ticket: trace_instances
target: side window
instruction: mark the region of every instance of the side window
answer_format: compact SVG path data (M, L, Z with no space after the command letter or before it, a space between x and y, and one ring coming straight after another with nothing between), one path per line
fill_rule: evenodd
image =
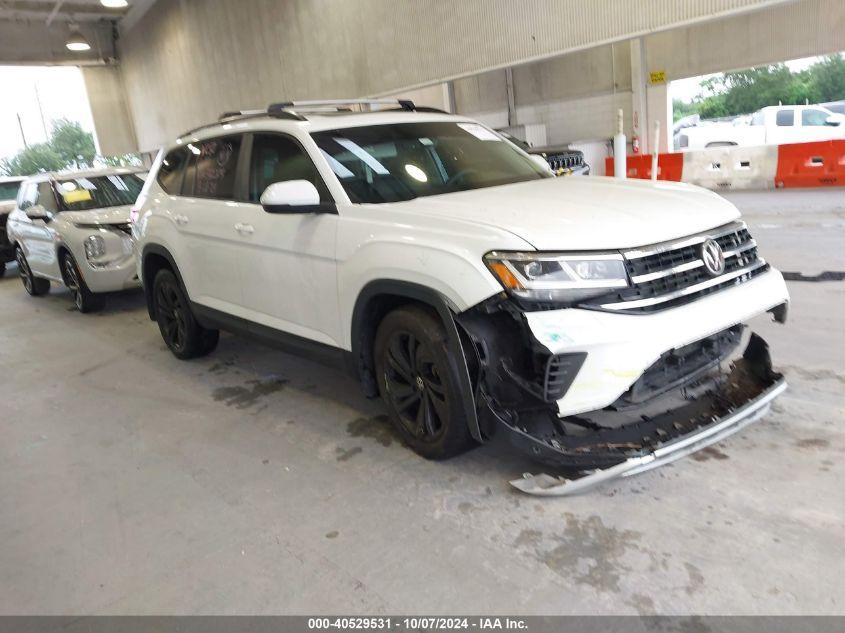
M189 145L192 155L186 174L184 192L197 197L224 199L235 199L235 185L241 140L240 135L208 140Z
M25 210L37 202L38 198L37 191L37 185L34 183L28 183L21 188L19 207L21 210Z
M39 183L38 188L38 201L46 210L54 213L58 211L56 200L52 185L49 181Z
M817 109L805 109L802 113L802 126L824 126L829 115L825 111Z
M794 110L790 109L778 111L776 115L776 126L794 126Z
M187 152L184 148L179 148L168 153L164 158L158 172L158 182L166 193L173 195L179 195L182 187L182 179L187 161Z
M311 159L296 141L288 137L275 134L256 134L253 138L253 143L249 177L249 202L258 202L263 191L272 183L291 180L306 180L314 184L320 195L321 202L333 202L332 198L323 180Z

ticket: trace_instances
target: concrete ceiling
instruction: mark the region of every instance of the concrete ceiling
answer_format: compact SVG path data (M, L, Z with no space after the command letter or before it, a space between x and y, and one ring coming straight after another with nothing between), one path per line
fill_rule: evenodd
M103 6L100 0L0 0L0 64L78 64L82 65L102 63L114 57L114 26L124 29L132 25L154 4L155 0L128 0L129 7L115 9ZM70 24L76 25L93 46L91 51L75 53L67 50L64 45L70 31Z

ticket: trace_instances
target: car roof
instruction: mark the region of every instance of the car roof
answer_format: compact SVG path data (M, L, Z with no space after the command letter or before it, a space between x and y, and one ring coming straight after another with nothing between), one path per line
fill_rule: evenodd
M113 175L124 175L144 171L140 168L123 168L109 167L103 168L49 172L44 172L24 178L28 182L42 182L50 180L61 180L75 178L89 178Z
M211 124L183 134L166 147L169 149L187 142L198 141L223 135L256 131L275 131L290 132L297 130L308 133L339 129L346 129L365 126L425 122L471 122L467 117L445 113L396 110L384 110L368 112L308 112L307 119L282 118L265 113L234 118Z
M21 182L26 180L27 176L2 176L0 179L0 184L3 184L15 182Z

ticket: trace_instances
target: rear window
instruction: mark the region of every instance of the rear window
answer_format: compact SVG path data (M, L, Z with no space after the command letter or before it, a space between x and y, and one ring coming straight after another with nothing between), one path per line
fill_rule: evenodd
M105 176L70 178L55 181L55 185L60 208L64 211L81 211L134 204L144 183L136 174L106 175Z
M4 201L15 200L21 184L18 180L14 182L10 182L0 183L0 201Z

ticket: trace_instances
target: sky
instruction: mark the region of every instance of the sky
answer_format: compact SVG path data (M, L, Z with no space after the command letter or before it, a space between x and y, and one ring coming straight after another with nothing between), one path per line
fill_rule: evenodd
M16 114L20 114L24 134L29 145L46 141L44 127L50 133L52 120L63 118L79 122L85 131L94 132L93 121L81 71L78 67L62 66L48 67L0 66L0 84L3 96L0 100L0 159L12 157L24 147ZM38 105L40 99L44 117L44 126Z
M699 85L701 81L717 76L719 73L673 81L670 83L670 95L672 99L679 99L686 102L690 101L700 93L701 89ZM785 64L791 71L796 72L803 70L807 68L821 59L821 57L808 57L785 62Z

